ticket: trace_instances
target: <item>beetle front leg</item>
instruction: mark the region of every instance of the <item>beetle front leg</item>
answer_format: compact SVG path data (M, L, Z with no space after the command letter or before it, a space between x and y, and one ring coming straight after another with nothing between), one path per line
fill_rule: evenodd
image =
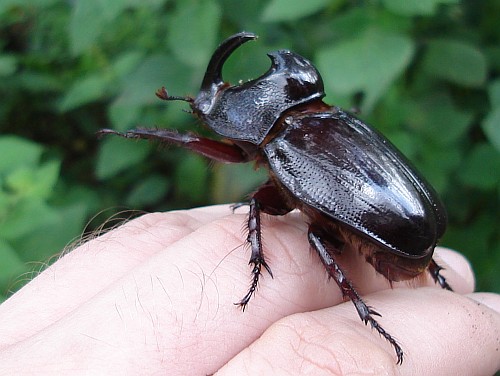
M253 265L252 273L253 277L250 289L240 302L234 304L240 305L244 311L250 299L257 289L259 277L260 278L262 266L267 270L269 274L273 277L272 271L263 256L261 232L260 213L260 207L258 201L253 197L250 202L250 206L248 222L248 233L247 240L250 244L251 248L251 256L249 264Z
M180 133L174 130L164 129L135 129L122 133L109 129L101 129L97 134L99 136L111 134L126 138L133 138L154 140L162 143L180 146L216 161L227 163L237 163L248 162L250 158L242 149L235 145L225 143L207 138L201 137L191 133Z
M341 290L344 297L348 297L354 304L360 317L367 325L368 321L372 327L394 347L398 360L398 364L403 363L403 352L401 348L394 338L372 317L375 316L381 316L372 308L366 305L357 292L350 281L325 246L325 242L318 234L314 233L310 226L309 231L308 238L311 245L317 252L328 273L329 277L333 278Z

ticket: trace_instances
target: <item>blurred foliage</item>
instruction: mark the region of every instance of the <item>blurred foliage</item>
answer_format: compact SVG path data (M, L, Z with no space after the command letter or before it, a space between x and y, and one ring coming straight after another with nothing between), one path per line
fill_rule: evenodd
M361 110L360 117L382 130L421 170L441 194L448 209L450 225L442 244L462 250L476 269L479 289L500 291L500 260L499 215L500 187L500 55L499 0L413 0L274 0L270 1L196 0L79 0L1 0L0 9L0 291L6 294L19 274L30 271L29 261L44 262L85 230L95 229L122 206L140 210L168 210L212 203L239 201L265 177L265 172L252 173L251 166L227 165L213 167L203 158L175 148L161 149L146 142L133 142L110 137L98 142L94 132L104 127L122 130L140 125L192 130L209 135L185 110L185 103L158 101L153 92L164 84L173 95L196 95L208 60L218 43L231 34L242 30L258 33L260 40L246 44L231 57L225 68L225 77L234 82L259 76L270 66L265 52L286 47L311 59L318 67L325 81L328 103ZM105 213L89 220L103 209Z

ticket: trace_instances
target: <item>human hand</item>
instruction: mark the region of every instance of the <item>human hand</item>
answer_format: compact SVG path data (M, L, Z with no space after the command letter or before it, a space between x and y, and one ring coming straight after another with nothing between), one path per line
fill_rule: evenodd
M401 366L397 365L393 348L374 331L362 323L350 301L343 303L341 294L334 282L328 280L321 262L309 248L306 234L307 228L299 213L293 212L284 217L263 218L264 251L275 278L264 272L257 292L243 313L235 304L246 293L250 283L249 250L244 246L246 214L231 214L229 206L215 206L184 211L144 215L82 245L64 256L0 306L0 374L180 374L318 374L370 373L379 374L489 375L499 369L500 297L494 294L472 294L474 277L466 261L456 253L443 249L436 249L436 256L447 269L443 273L457 293L440 290L427 276L410 283L395 283L393 288L365 262L359 262L356 255L345 255L344 265L365 301L383 315L378 322L401 343L406 358Z

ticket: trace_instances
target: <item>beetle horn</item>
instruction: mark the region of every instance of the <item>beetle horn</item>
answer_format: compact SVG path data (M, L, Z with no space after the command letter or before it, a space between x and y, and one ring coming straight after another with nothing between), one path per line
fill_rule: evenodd
M210 91L213 85L218 86L223 83L222 74L222 69L223 65L232 52L244 43L257 38L255 34L247 32L240 32L230 37L220 44L212 56L207 68L201 87L201 91Z

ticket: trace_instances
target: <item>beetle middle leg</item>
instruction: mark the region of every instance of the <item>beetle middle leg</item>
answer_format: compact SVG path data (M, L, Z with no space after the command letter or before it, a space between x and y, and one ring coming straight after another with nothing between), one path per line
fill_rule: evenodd
M326 244L330 244L322 239L321 235L310 226L308 234L309 242L318 254L328 273L329 277L333 278L341 290L344 297L348 297L353 302L360 317L367 325L368 321L372 327L394 347L398 360L398 364L401 364L403 360L403 352L401 348L394 338L375 320L373 316L381 316L374 309L370 307L364 302L332 255L327 248Z

